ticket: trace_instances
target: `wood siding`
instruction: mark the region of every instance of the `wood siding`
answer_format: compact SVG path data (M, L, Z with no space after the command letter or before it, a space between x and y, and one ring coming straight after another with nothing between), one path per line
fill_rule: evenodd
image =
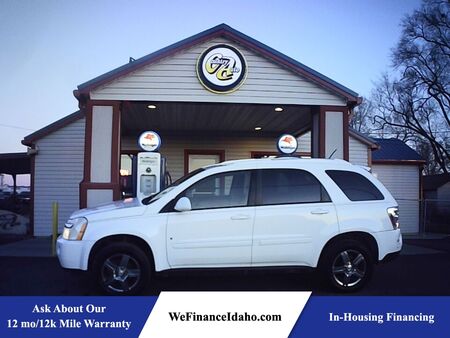
M354 138L350 136L349 139L349 162L356 165L369 166L368 161L368 146L365 144Z
M217 38L192 47L173 56L164 59L135 71L92 91L90 95L91 99L108 100L151 101L211 102L248 103L275 104L330 105L346 106L346 101L341 97L336 95L301 76L274 63L237 43L221 38ZM247 78L240 89L232 93L224 95L211 93L202 86L198 80L195 69L198 57L207 48L218 43L226 43L236 46L242 52L248 63L248 71Z
M276 139L270 138L248 137L240 138L217 138L213 140L208 140L207 143L201 139L173 138L168 138L164 139L160 150L161 154L167 158L167 165L173 181L184 175L184 149L215 150L225 150L225 161L232 160L251 158L251 151L264 152L277 152L276 145ZM131 151L139 151L135 138L122 138L122 152ZM308 145L300 141L299 151L307 151Z
M84 152L85 118L76 121L44 137L36 142L37 147L39 151L35 158L34 197L34 236L47 236L51 234L52 230L52 202L59 202L59 231L61 232L65 222L71 213L79 208L79 184L83 178Z
M419 166L413 165L389 165L373 164L372 171L391 193L397 201L399 205L400 221L402 232L407 233L415 233L419 231L419 173Z

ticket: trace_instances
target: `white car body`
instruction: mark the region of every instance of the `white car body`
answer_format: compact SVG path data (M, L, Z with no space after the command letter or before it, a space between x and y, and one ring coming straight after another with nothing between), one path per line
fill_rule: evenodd
M386 210L398 204L382 184L366 170L342 160L277 158L271 159L242 160L226 162L210 167L178 185L163 192L156 201L146 206L136 199L124 200L93 208L76 211L71 215L71 219L83 217L88 221L82 240L67 240L60 237L57 242L57 252L61 265L66 268L86 270L90 268L92 248L100 241L111 236L124 235L136 237L146 242L151 249L154 270L159 271L182 268L258 267L263 266L298 266L317 267L322 251L329 241L339 235L358 232L371 236L375 240L377 256L376 260L380 261L388 255L401 250L402 240L400 229L394 228ZM230 207L199 210L161 212L163 208L193 184L208 176L220 173L260 169L301 169L314 175L324 187L330 198L330 202ZM369 180L384 196L383 200L351 201L327 174L325 170L339 170L356 172Z

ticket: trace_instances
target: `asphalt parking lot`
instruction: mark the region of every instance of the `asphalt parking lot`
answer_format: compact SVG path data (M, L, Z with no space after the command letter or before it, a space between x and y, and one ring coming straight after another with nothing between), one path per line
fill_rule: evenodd
M376 266L372 279L366 287L353 295L450 295L450 236L438 239L406 239L404 249L401 255L394 261ZM154 278L154 283L145 291L145 295L157 295L162 291L308 291L312 290L314 294L323 295L335 294L325 287L314 271L253 270L249 271L217 272L182 272L172 273L167 276L159 275ZM94 295L101 294L92 282L89 274L61 269L56 257L15 257L1 256L0 261L0 267L2 274L0 281L0 296L15 296L38 295L54 296L69 295L73 296Z

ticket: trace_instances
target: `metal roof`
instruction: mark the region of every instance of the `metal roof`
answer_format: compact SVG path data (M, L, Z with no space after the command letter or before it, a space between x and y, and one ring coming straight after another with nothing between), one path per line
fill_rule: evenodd
M181 50L211 38L218 36L223 36L238 42L251 49L294 71L301 74L320 85L345 97L350 101L355 103L359 103L360 99L357 93L309 67L246 35L236 30L225 24L221 24L154 52L99 76L78 86L78 93L87 93L91 90L139 68L157 61L164 57L169 56Z
M425 162L425 160L414 150L401 140L395 139L390 139L374 138L375 142L379 145L379 149L372 151L372 161L406 161Z

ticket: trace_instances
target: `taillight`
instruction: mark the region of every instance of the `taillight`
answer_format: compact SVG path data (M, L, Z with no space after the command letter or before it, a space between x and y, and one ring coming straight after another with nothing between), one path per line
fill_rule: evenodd
M394 229L398 229L400 227L399 220L399 211L398 207L392 207L387 209L387 212L391 221L392 225Z

